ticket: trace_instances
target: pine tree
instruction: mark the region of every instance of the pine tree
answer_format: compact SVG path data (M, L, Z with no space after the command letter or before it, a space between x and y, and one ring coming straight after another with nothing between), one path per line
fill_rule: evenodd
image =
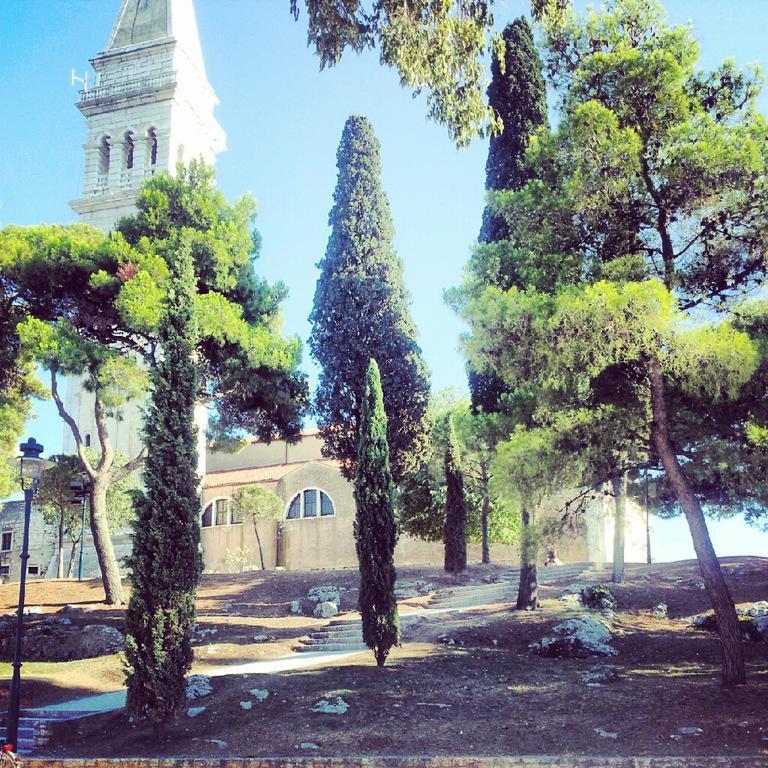
M366 376L360 416L360 436L354 483L354 493L356 508L354 531L361 581L358 606L361 614L363 640L374 652L378 666L383 666L391 648L399 642L399 618L394 589L396 578L394 563L396 532L393 504L393 491L387 440L387 417L385 413L379 369L375 360L371 357Z
M466 570L467 562L467 501L465 495L463 473L461 468L456 435L455 435L452 422L449 427L449 437L444 459L444 466L446 486L446 496L445 519L443 537L445 548L444 569L450 573L457 574Z
M199 550L196 431L193 415L198 379L194 358L196 330L193 314L195 282L191 256L187 244L177 242L169 264L171 281L159 338L164 355L152 375L152 396L146 419L145 436L148 452L143 476L146 490L135 499L137 520L134 525L134 548L130 560L132 592L126 615L126 655L127 709L135 719L149 721L157 731L174 717L185 696L185 676L192 663L191 637L195 620L194 599L202 565Z
M416 330L408 308L409 299L404 283L401 264L392 247L393 229L387 198L380 185L379 144L367 119L355 116L347 120L337 155L338 179L329 220L332 229L317 285L310 320L313 326L309 342L312 353L322 369L314 406L327 455L341 460L346 477L354 477L363 388L370 357L380 359L385 411L389 417L388 440L393 478L397 483L416 466L428 440L428 375L416 338Z
M495 55L491 64L492 79L487 92L489 106L501 117L504 131L491 137L486 165L486 191L520 190L531 179L531 168L524 155L532 134L547 123L546 86L542 72L542 63L529 25L525 18L519 17L505 27L503 34L504 67ZM497 411L506 388L500 378L489 371L476 371L471 369L467 372L474 411L481 408L487 413ZM484 208L482 225L478 240L482 244L493 244L507 240L510 233L504 217L494 212L490 204ZM478 264L483 264L483 283L509 288L510 276L504 268L505 258L495 254L488 261L498 266L495 274L487 268L482 245L473 260Z

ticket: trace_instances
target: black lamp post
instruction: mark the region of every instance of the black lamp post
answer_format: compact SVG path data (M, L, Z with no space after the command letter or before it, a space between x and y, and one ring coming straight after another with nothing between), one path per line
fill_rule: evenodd
M52 462L43 459L39 456L43 451L43 446L30 437L27 442L20 445L21 456L11 461L17 468L19 481L25 497L25 506L22 549L20 557L21 565L19 584L19 592L12 680L9 699L5 743L13 749L17 748L19 716L20 710L20 675L22 651L23 621L27 567L29 556L29 529L32 500L39 489L40 478L44 470L52 466Z
M81 581L83 573L83 553L85 532L86 512L86 501L88 492L86 487L81 480L74 480L70 482L70 489L73 494L72 504L81 504L81 529L79 547L78 580Z

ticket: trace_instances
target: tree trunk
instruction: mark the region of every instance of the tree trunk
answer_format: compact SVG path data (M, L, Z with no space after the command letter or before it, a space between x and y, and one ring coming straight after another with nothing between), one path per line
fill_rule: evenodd
M262 572L266 570L264 558L262 545L259 534L257 524L254 518L254 531L256 536L260 559Z
M489 480L487 466L484 462L481 467L482 495L481 525L482 545L481 543L482 564L491 564L489 542L489 533L488 529L490 509L489 486Z
M64 511L62 508L60 512L58 530L58 542L57 565L57 579L62 579L64 576Z
M746 683L746 677L741 634L736 611L711 541L701 506L684 475L671 443L664 382L660 364L654 356L649 362L649 372L653 418L653 441L673 491L688 522L703 581L712 604L717 622L722 654L722 681L724 686L730 687Z
M615 513L613 548L613 565L612 582L621 584L624 580L625 529L626 521L626 503L627 473L623 472L622 474L611 478L614 497Z
M109 478L101 476L93 479L90 491L90 522L94 545L97 554L107 605L121 605L125 602L119 570L115 556L107 519L107 504L106 497Z
M539 607L539 599L537 573L538 543L538 538L535 531L535 523L534 514L526 504L522 510L521 563L516 609L521 610L533 610Z
M73 575L73 571L75 558L77 553L77 546L80 540L73 540L70 555L68 560L66 576L67 579L71 579Z

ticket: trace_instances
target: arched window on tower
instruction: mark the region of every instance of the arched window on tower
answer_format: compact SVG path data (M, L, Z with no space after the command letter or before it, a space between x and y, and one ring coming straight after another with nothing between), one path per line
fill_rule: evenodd
M108 176L110 165L110 151L109 136L103 136L99 145L99 174L102 176Z
M153 168L157 164L158 154L158 141L156 132L154 128L150 128L147 133L148 145L148 154L149 166Z
M126 170L132 169L134 165L134 146L133 135L130 131L125 134L124 146L125 166Z

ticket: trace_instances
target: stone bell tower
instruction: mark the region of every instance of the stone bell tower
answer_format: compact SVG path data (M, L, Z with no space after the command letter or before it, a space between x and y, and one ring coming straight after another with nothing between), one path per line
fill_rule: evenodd
M96 75L93 85L81 90L77 107L86 119L85 162L81 197L69 203L82 221L109 232L120 217L134 212L137 193L144 179L160 170L174 172L177 162L201 158L212 165L216 154L225 149L225 135L212 113L218 101L207 79L192 0L123 0L106 49L90 60ZM115 449L131 458L141 450L141 403L129 403L117 418L110 418L109 431ZM92 395L83 388L81 380L69 379L65 406L79 424L86 444L97 445ZM65 428L64 451L70 453L76 450L70 430Z

